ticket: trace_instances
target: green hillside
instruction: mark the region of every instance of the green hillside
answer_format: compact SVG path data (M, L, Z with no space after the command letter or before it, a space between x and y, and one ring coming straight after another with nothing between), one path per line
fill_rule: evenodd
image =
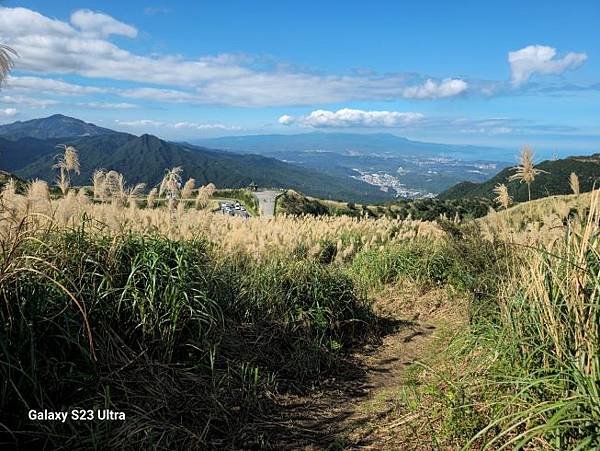
M277 201L277 213L283 213L293 215L330 216L373 217L377 218L382 217L405 219L411 218L416 220L433 221L441 217L452 218L458 217L462 219L472 219L485 216L493 206L491 200L483 198L453 199L447 199L443 200L435 198L409 199L403 199L379 205L371 205L337 202L308 197L288 189Z
M112 134L118 134L118 132L91 124L78 119L58 114L44 118L36 119L25 121L18 121L10 124L0 125L0 136L6 139L15 140L22 138L50 139L63 137L86 136L94 136Z
M72 178L74 184L88 184L94 170L98 168L121 171L129 183L145 182L151 186L158 184L162 178L166 168L180 166L184 167L184 177L192 177L202 184L211 182L220 187L235 188L245 187L253 181L262 187L289 187L316 196L355 201L381 201L390 198L376 187L354 179L332 176L263 156L253 155L242 155L171 143L150 135L138 137L123 133L112 133L102 135L68 138L53 138L45 140L26 138L15 140L0 139L0 167L10 171L25 179L39 178L50 182L56 178L56 171L52 169L58 151L55 146L59 143L73 145L78 149L81 163L81 174Z
M572 193L569 183L569 176L573 171L579 178L581 192L591 191L595 183L600 183L600 153L589 156L578 156L554 161L546 160L535 167L546 172L538 175L531 186L531 192L532 200L553 195L568 194ZM508 181L509 177L515 172L507 167L491 179L482 183L462 182L440 194L438 198L442 200L481 197L490 199L495 197L493 190L496 185L503 183L507 185L510 194L516 202L528 201L527 185L518 181Z

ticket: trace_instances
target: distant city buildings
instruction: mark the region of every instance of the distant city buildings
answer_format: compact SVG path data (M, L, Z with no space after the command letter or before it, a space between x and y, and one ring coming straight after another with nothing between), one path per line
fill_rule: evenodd
M432 198L436 196L434 193L416 190L406 187L396 176L381 172L373 172L373 173L362 171L358 169L353 169L361 175L353 176L353 178L361 180L372 185L377 186L384 192L388 192L392 190L396 192L396 197L411 198Z

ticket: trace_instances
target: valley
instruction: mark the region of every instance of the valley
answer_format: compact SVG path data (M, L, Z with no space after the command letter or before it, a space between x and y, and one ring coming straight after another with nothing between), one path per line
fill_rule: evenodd
M250 152L272 157L290 163L335 175L361 180L378 188L393 197L411 198L432 197L462 181L482 182L509 165L514 158L510 151L488 147L446 145L411 141L391 134L308 133L300 135L237 136L193 141L204 146L218 148L233 152Z

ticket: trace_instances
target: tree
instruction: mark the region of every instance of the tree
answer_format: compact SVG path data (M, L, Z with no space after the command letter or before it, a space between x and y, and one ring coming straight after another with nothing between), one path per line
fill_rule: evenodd
M497 203L503 208L506 209L511 205L513 200L511 196L509 195L508 190L505 184L498 184L494 189L494 193L498 196L493 200Z
M14 65L14 58L17 54L13 49L7 46L0 44L0 85L4 82L8 74Z
M546 173L545 171L535 168L533 150L528 146L524 146L520 155L520 164L512 169L516 173L509 177L509 181L517 180L521 183L526 183L528 190L528 199L531 200L531 192L530 188L531 184L535 179L535 177L541 173Z
M577 195L580 194L580 188L579 179L575 172L571 172L569 179L569 183L573 193Z

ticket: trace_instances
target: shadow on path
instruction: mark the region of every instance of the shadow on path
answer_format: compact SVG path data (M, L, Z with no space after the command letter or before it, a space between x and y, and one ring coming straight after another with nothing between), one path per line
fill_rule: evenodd
M272 412L246 426L242 441L237 445L242 449L312 450L325 449L341 449L344 435L362 423L388 413L386 412L371 412L366 418L364 412L359 412L357 408L382 390L394 389L402 384L402 373L411 365L418 354L423 340L434 331L435 327L417 322L386 319L381 318L379 339L356 350L335 371L335 376L325 380L316 388L303 395L286 395L278 398Z

